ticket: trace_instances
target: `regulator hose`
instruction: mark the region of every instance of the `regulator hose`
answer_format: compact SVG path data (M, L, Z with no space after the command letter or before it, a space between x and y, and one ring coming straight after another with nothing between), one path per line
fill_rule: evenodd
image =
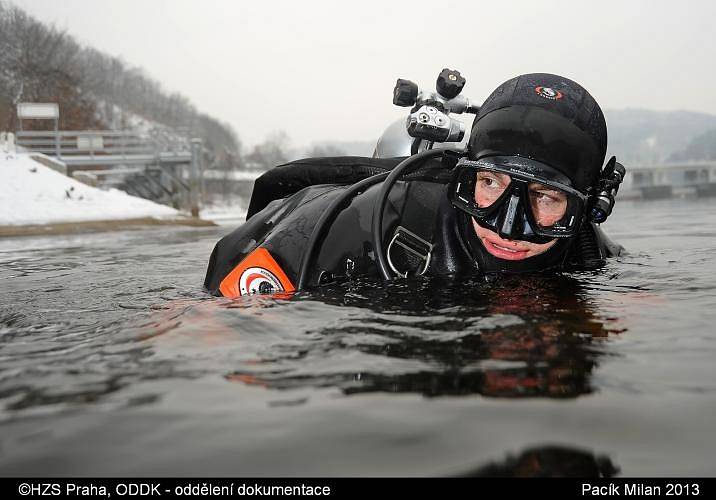
M377 183L382 181L387 178L390 172L385 172L368 177L354 184L347 189L333 200L327 208L322 213L313 229L308 241L306 249L301 262L297 286L297 290L302 290L306 289L308 280L316 251L321 247L320 243L322 240L326 226L330 223L346 202L354 197L360 192Z
M579 252L581 263L586 269L594 269L601 266L604 262L594 230L591 224L587 223L579 230L576 240L576 245Z
M384 280L389 281L393 279L390 272L384 249L383 240L383 214L388 196L392 187L398 179L408 168L412 167L426 159L442 155L447 151L443 149L431 149L409 157L393 168L383 183L379 194L375 201L373 214L371 224L372 241L377 261L376 262L379 272Z

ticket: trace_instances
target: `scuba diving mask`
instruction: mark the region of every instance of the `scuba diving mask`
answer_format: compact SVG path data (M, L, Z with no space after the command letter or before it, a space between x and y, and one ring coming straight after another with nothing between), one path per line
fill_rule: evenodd
M463 158L458 161L448 191L450 201L455 207L468 214L481 226L493 231L505 239L529 241L540 244L546 243L556 238L569 238L576 235L584 217L588 196L573 187L569 178L552 167L528 158L513 156L489 156L474 160Z

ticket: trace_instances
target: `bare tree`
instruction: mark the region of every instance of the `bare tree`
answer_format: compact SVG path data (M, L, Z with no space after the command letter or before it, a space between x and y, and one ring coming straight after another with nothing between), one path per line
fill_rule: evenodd
M287 134L283 131L278 131L269 135L265 141L260 144L256 145L246 159L248 163L259 168L270 168L285 163L288 158L287 152L290 142Z

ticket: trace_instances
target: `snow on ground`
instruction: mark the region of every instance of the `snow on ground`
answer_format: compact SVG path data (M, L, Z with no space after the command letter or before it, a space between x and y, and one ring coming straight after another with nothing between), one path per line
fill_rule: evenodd
M160 218L174 218L181 215L177 210L141 198L135 197L116 189L103 190L89 186L57 172L33 160L23 153L12 153L0 148L0 225L22 225L104 220L120 220L149 217Z

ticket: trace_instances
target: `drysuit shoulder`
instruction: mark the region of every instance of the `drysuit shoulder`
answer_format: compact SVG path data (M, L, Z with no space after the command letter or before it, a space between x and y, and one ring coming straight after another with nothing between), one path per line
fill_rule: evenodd
M611 240L604 232L601 227L595 225L595 229L600 245L602 252L605 257L616 257L622 255L626 253L626 251L622 245Z
M343 157L309 158L298 160L273 168L256 179L247 213L247 220L262 210L272 201L289 196L309 186L329 184L349 185L376 174L391 170L400 162L402 158L381 159L365 157L345 156Z
M567 270L594 270L603 267L606 263L607 258L618 256L625 252L622 246L612 241L604 232L599 225L590 222L583 225L575 239L574 244L570 250L565 262Z
M210 257L204 284L204 288L214 295L219 295L219 288L222 281L246 256L260 246L282 221L302 206L319 196L335 188L335 186L315 186L305 188L286 199L277 199L270 202L260 211L232 232L220 239L215 246Z

